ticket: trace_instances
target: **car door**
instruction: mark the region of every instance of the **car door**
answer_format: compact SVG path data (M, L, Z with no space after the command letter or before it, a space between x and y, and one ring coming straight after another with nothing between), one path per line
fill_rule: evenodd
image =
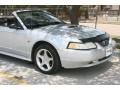
M29 41L28 36L29 31L25 30L17 29L12 33L11 32L13 40L12 43L12 47L11 47L15 54L16 54L22 57L27 58L28 58L28 55L30 54L27 53L29 45ZM30 52L29 51L29 53L30 53Z
M11 29L5 25L1 24L3 25L0 25L0 52L4 52L11 53L12 51L11 52L12 39L11 33L15 30Z
M16 18L15 19L15 20L13 24L12 25L14 26L10 27L12 26L8 26L13 29L13 32L10 33L11 35L12 42L11 45L12 43L11 47L13 54L17 55L24 58L27 58L28 57L27 53L28 55L27 51L28 47L26 46L29 46L28 43L29 45L28 40L28 36L29 30L24 30L22 26Z
M26 49L27 43L27 34L28 30L24 30L22 27L22 26L16 18L14 17L15 18L11 18L7 19L7 22L5 26L0 26L0 52L8 53L9 54L16 55L18 56L27 58L27 53L25 52L27 48Z

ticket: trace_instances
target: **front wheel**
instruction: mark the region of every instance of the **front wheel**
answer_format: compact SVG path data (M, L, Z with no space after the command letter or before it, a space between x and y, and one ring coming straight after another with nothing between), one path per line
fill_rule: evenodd
M43 44L39 46L35 49L34 58L35 64L40 71L45 74L53 74L60 70L61 66L59 56L56 50L51 46L46 44Z

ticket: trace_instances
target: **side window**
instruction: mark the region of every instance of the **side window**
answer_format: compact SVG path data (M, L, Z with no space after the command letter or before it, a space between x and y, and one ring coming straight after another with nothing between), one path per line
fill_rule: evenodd
M3 17L1 18L0 19L0 26L4 27L8 27L13 29L20 30L20 29L23 30L23 28L21 24L19 22L15 17Z
M20 29L24 30L23 29L23 27L22 26L16 18L10 18L8 19L7 20L7 26L10 28L19 30Z

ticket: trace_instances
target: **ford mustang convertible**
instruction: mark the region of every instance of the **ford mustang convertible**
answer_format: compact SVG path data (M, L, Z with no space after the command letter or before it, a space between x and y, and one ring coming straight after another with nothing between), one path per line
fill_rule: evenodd
M18 58L29 61L32 61L42 73L48 74L52 74L57 72L58 71L62 68L71 68L88 67L100 64L101 63L105 62L111 59L112 54L115 43L106 32L100 30L85 26L79 25L75 25L67 24L57 18L50 13L45 11L39 10L17 10L19 11L14 11L11 16L4 16L0 17L0 54L3 54Z

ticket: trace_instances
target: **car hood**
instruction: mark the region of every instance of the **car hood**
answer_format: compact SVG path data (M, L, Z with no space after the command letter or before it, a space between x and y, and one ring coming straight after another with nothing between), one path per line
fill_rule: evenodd
M98 29L96 29L89 27L80 25L76 25L64 24L61 24L57 25L52 25L46 26L35 30L41 30L39 29L43 30L48 33L56 36L68 37L82 39L88 38L95 37L102 34L105 34L105 32Z

